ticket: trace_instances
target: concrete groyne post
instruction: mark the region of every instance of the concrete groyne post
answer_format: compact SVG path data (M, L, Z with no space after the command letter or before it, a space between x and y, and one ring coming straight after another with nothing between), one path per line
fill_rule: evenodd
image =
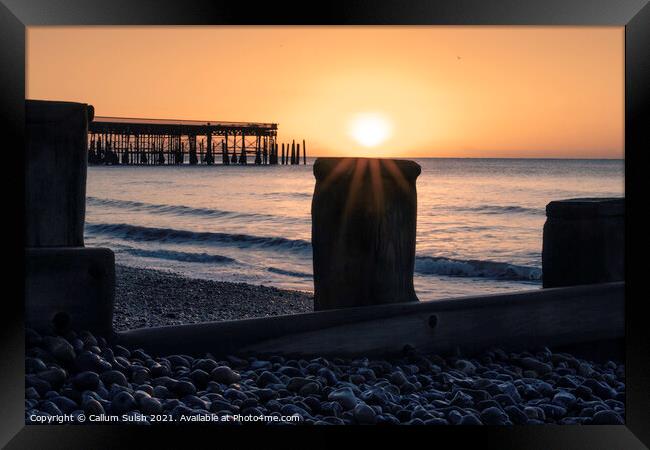
M624 280L624 247L625 241L624 232L625 224L624 219L625 211L624 198L578 198L551 202L546 207L547 220L544 226L542 258L543 278L543 287L547 288L618 281Z
M315 310L321 310L392 303L417 301L413 285L415 252L417 199L415 182L422 168L414 162L403 160L354 158L318 158L313 167L316 183L312 204L312 237L315 293Z
M115 276L113 252L107 248L84 248L84 235L87 162L87 128L95 113L92 106L79 103L27 100L26 104L25 199L26 236L25 241L25 317L27 326L43 332L64 331L71 328L86 329L108 337L112 331L112 314Z

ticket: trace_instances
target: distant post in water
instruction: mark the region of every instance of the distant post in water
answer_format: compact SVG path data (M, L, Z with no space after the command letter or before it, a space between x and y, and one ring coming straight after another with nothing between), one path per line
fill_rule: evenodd
M285 163L285 145L286 144L282 143L282 147L281 164L284 165Z
M189 160L190 165L195 165L198 163L197 152L197 146L196 135L191 135L190 138Z
M222 142L222 164L225 165L229 165L230 162L227 147L226 142L224 139Z
M209 129L206 136L207 140L207 147L206 151L205 162L209 165L211 165L214 161L212 151L212 135L210 130ZM208 126L210 125L208 122Z
M542 255L543 287L547 288L618 281L624 280L624 217L625 211L624 198L580 198L550 202L546 207L547 220L544 226Z
M255 157L254 164L257 165L261 165L262 163L261 147L260 136L258 135L256 139L256 144Z
M248 164L247 163L247 158L245 140L245 135L242 131L242 146L240 155L239 160L239 164L244 165Z
M318 158L313 167L316 183L312 204L312 238L315 294L314 306L317 311L331 309L393 303L418 301L413 286L417 200L415 181L422 169L415 162L403 160L352 158Z
M303 141L303 164L306 165L307 163L306 158L306 146L304 138Z

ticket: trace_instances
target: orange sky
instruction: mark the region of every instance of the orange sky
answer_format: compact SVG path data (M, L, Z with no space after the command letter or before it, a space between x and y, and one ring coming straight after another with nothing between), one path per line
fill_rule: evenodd
M624 145L624 27L374 27L29 27L27 31L27 98L78 101L94 104L97 115L133 117L278 122L280 141L305 138L310 155L489 157L557 157L622 158ZM360 114L378 115L391 128L386 139L374 147L365 147L350 135L350 123Z

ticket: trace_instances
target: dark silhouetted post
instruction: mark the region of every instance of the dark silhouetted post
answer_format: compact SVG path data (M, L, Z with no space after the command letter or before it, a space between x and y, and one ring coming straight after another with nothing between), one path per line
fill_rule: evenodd
M212 165L214 161L212 149L212 137L211 130L208 130L207 135L207 147L205 160L208 165ZM210 125L208 122L208 126Z
M303 164L305 165L307 164L306 147L305 141L303 138Z
M543 284L544 288L600 283L624 280L624 228L625 202L624 198L584 198L550 202L546 207L547 220L544 226L542 258Z
M261 154L260 141L260 136L258 135L256 139L256 144L255 157L254 164L259 166L262 162Z
M247 158L245 140L245 135L242 131L242 145L241 152L239 158L239 164L244 165L248 164L247 163Z
M228 146L228 133L226 132L224 136L224 138L222 146L222 161L224 165L229 165L230 163L229 153Z
M127 165L125 164L129 164L129 151L128 147L123 151L122 158L122 164Z
M319 158L314 165L316 184L312 204L312 238L315 294L315 310L417 301L413 285L413 278L415 251L417 198L415 182L421 170L419 165L411 161L356 158Z
M197 152L197 146L196 135L191 135L190 138L189 159L190 166L191 165L195 165L198 163Z
M225 140L223 141L222 142L222 163L225 165L229 165L230 163L226 140Z
M25 245L31 247L84 246L84 234L87 157L87 124L93 117L94 111L92 106L78 103L35 101L26 101L26 121L25 188L25 222L26 226Z
M285 163L285 145L286 144L282 143L282 153L281 164L284 165Z

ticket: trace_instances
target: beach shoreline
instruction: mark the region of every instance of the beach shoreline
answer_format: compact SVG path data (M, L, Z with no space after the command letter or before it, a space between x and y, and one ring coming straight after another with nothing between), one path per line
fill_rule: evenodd
M308 292L285 290L267 286L189 278L170 271L138 268L117 264L115 269L116 273L115 300L113 322L115 331L121 331L138 328L195 323L232 320L309 312L313 312L313 294Z

